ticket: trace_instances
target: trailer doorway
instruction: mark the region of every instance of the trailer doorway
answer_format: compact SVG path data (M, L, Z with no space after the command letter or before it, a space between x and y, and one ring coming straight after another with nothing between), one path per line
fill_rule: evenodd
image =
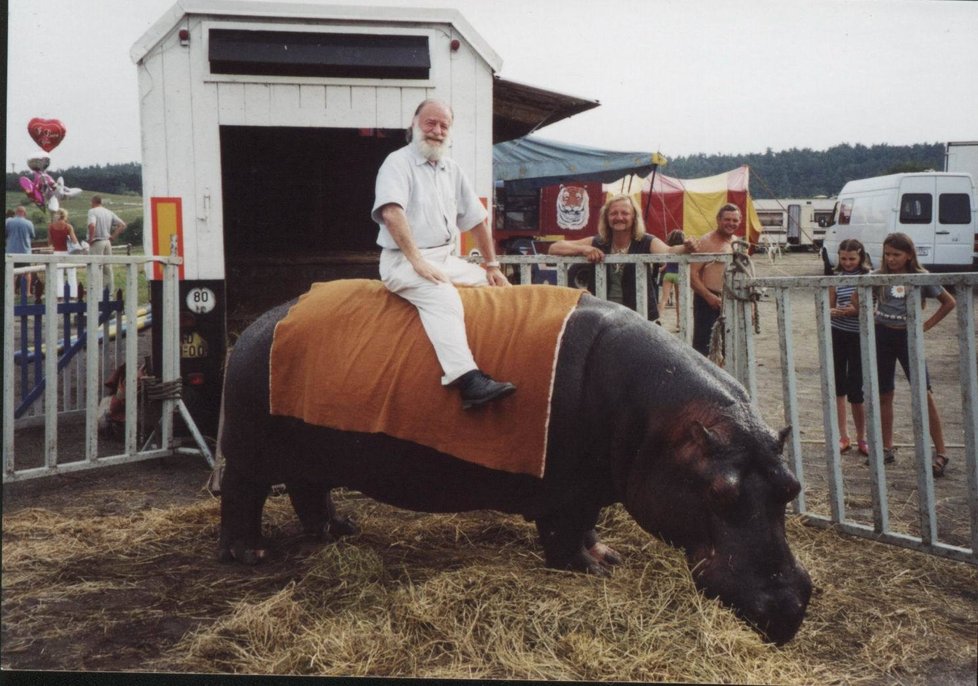
M404 129L366 129L234 126L220 126L228 331L233 337L260 313L305 292L313 282L345 278L376 278L379 250L375 243L377 229L370 217L377 171L388 154L404 145Z

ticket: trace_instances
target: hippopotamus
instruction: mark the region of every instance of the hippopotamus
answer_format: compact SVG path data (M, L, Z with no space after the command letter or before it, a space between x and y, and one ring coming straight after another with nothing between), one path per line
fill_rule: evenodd
M780 457L789 429L776 432L766 425L740 383L677 338L627 308L584 294L568 317L557 351L543 477L499 471L467 462L425 446L379 433L357 433L310 425L296 418L272 415L269 410L269 361L274 329L293 303L286 303L263 314L241 334L227 362L220 450L224 455L219 559L255 564L271 551L261 534L262 509L271 485L284 483L304 532L327 541L358 531L356 525L336 512L329 491L342 486L401 509L436 513L487 510L518 514L535 523L548 567L602 575L621 557L598 539L595 529L602 508L619 502L644 530L684 550L697 589L731 608L767 640L780 645L792 639L802 623L812 589L811 577L790 551L785 532L785 508L800 493L799 483Z

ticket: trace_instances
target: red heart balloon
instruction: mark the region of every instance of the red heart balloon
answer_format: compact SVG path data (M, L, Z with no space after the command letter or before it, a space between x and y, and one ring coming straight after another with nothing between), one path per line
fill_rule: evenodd
M66 128L60 120L52 119L32 118L28 124L28 132L32 138L44 151L49 152L59 145L66 135Z

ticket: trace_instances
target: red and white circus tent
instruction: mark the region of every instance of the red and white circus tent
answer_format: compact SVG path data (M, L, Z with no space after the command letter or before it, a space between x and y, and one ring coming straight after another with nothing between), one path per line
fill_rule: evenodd
M672 229L682 229L688 237L699 237L716 228L716 215L724 204L731 203L740 208L744 220L740 234L744 236L752 243L756 243L761 233L761 227L749 191L749 167L745 165L730 171L712 176L692 179L681 179L655 173L644 178L632 176L604 185L605 194L626 193L633 195L642 208L648 231L663 239Z

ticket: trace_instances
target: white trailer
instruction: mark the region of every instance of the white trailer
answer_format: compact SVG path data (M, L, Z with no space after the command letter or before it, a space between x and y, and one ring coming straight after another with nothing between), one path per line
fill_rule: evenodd
M814 198L754 199L753 203L762 227L761 241L766 244L776 245L781 247L814 250L822 246L826 227L831 223L835 202L834 198L819 196Z
M599 104L507 81L496 76L502 60L456 10L431 9L180 0L135 43L130 54L137 66L141 115L146 254L169 255L172 249L183 257L180 294L182 355L185 399L200 427L216 427L222 365L227 343L258 313L306 291L312 282L347 277L377 277L376 225L370 220L376 172L386 155L405 144L404 133L419 102L433 96L450 103L455 114L452 153L488 207L493 192L492 145L502 135L512 138ZM152 275L153 307L160 306L161 283Z
M970 174L974 182L978 185L978 141L960 141L946 143L945 162L945 172L962 172Z

